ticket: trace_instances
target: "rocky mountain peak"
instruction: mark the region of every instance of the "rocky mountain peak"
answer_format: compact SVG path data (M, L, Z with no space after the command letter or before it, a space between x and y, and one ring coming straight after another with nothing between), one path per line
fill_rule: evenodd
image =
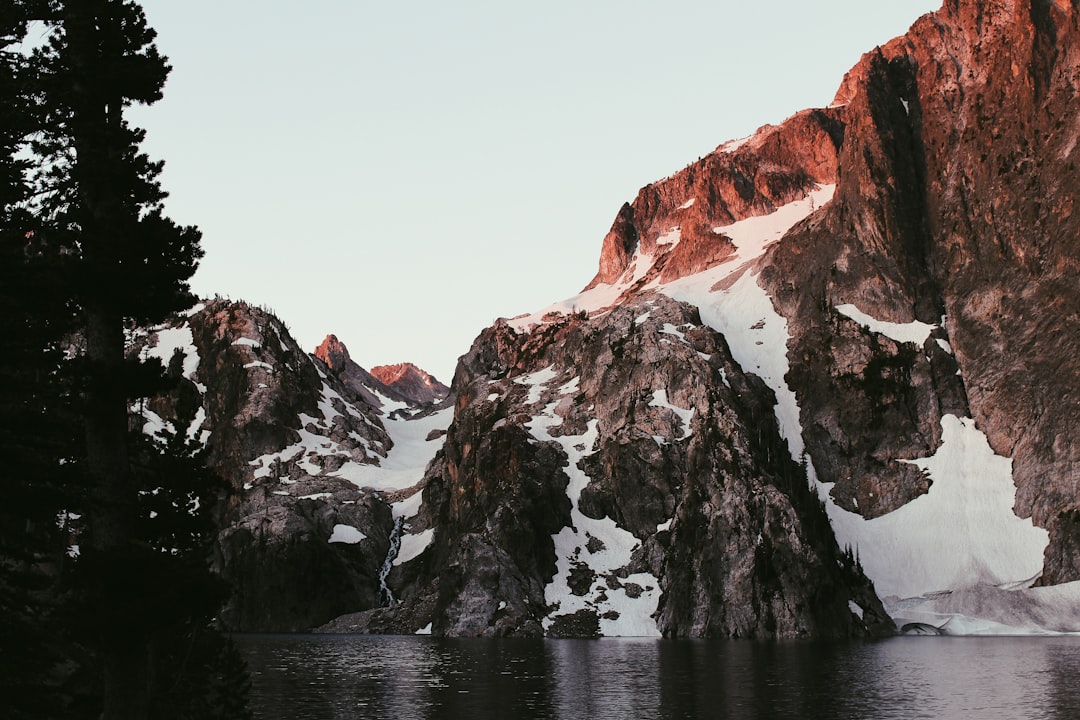
M329 334L320 345L316 348L314 353L317 358L322 361L333 371L340 372L351 360L347 347L333 334Z
M444 399L449 395L450 389L440 382L436 378L412 363L406 362L392 365L377 366L371 369L371 375L388 387L402 395L411 403L422 404L433 403Z
M643 404L689 407L674 395L690 369L664 369L675 342L693 326L715 331L741 372L764 382L786 448L815 485L841 546L856 547L882 598L906 599L890 611L953 619L962 633L965 613L991 620L995 611L976 588L1009 585L1031 628L1076 628L1080 595L1067 595L1072 614L1050 624L1035 617L1044 610L1039 592L1021 592L1029 584L1059 585L1080 579L1080 506L1074 489L1080 448L1069 428L1080 411L1080 334L1076 190L1080 185L1080 103L1075 92L1080 55L1077 3L1046 0L952 1L914 23L909 33L866 54L845 78L831 107L806 111L733 142L643 190L620 210L602 246L597 275L581 294L492 328L458 369L459 421L471 410L504 428L520 417L527 429L545 428L583 413L571 436L595 420L599 438L568 447L588 454L576 466L590 477L578 503L609 483L621 485L612 497L640 500L654 478L686 475L671 437L651 431L646 410L607 393L629 387L623 377L606 387L586 381L595 364L610 369L629 359L653 385L664 379L667 395ZM567 369L550 383L566 392L512 409L482 407L497 400L490 384L503 376L535 385L545 368ZM635 471L603 439L613 426L655 436L664 470ZM719 384L704 376L694 381L713 388L695 412L717 419L738 405L723 395L737 373L725 365ZM461 425L448 433L447 455L459 448L473 466L496 466L496 457L476 457L480 436L461 439ZM659 307L646 304L657 293L698 308L699 316L658 323ZM664 598L658 615L663 633L700 632L683 614L667 616ZM648 527L605 507L592 514L621 522L647 545ZM662 563L652 569L665 593L676 587L677 570ZM962 604L935 605L934 592L972 592ZM561 334L581 324L589 341L573 349ZM746 599L732 591L713 610L729 613ZM591 348L591 337L607 334L613 361ZM489 376L472 398L466 391L470 373ZM450 463L446 476L466 485L464 471ZM631 322L603 327L632 308ZM641 341L660 343L663 353L652 356ZM732 498L717 492L714 509ZM696 348L715 360L722 352Z
M424 370L409 362L390 365L377 366L368 371L353 361L345 344L333 334L329 334L315 350L314 355L357 396L378 407L382 406L384 400L403 403L415 409L443 401L450 393L450 389Z
M837 181L838 151L843 139L842 109L831 108L801 111L778 126L764 125L752 137L726 143L672 176L642 188L633 202L622 206L602 245L598 272L584 290L617 283L632 276L635 283L646 282L660 275L664 283L706 270L731 258L736 251L722 229L747 218L769 215L781 207L806 196L817 185L831 185Z

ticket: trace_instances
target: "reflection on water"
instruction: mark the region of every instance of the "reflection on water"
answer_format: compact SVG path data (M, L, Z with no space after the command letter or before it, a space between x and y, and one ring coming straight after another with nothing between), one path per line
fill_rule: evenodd
M260 720L392 718L584 718L625 720L629 718L798 718L861 719L869 718L1002 719L1080 718L1080 638L898 638L882 642L841 644L631 639L575 640L454 640L425 637L309 636L237 636L237 643L247 657L253 676L253 709Z

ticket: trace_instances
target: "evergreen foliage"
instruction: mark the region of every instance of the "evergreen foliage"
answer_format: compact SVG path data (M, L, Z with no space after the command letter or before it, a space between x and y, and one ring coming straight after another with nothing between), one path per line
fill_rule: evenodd
M146 364L125 357L125 330L162 321L193 303L188 284L202 254L198 229L179 226L163 214L160 163L140 152L144 131L130 126L123 115L130 104L157 102L170 68L158 51L140 5L129 0L9 0L0 6L0 333L0 451L5 461L0 509L0 692L8 717L246 718L246 672L235 648L210 627L226 591L208 566L213 528L210 512L224 490L206 466L201 445L187 435L192 414L152 439L141 433L142 421L132 415L133 401L183 381L155 360ZM28 51L25 42L30 27L47 38L43 46Z
M53 621L61 594L58 577L67 560L64 533L57 520L63 498L75 498L66 480L73 468L59 463L71 459L80 444L60 375L63 353L60 340L73 326L73 317L60 290L63 276L62 262L43 246L40 219L27 209L33 195L27 176L33 164L25 152L27 139L39 124L33 65L22 49L30 20L40 8L29 2L16 1L0 6L0 335L4 343L0 358L0 456L5 464L0 476L0 621L0 694L12 718L49 717L60 709L54 693L45 682L64 657Z

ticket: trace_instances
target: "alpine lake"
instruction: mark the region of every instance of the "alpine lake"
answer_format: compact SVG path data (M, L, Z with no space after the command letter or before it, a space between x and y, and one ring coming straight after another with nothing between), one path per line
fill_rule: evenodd
M248 662L252 678L251 707L256 720L436 719L457 718L472 720L532 718L639 720L654 718L946 719L1080 719L1080 638L1057 636L1021 637L899 637L881 641L836 643L612 638L589 640L521 639L448 639L418 636L295 635L235 635L234 640Z

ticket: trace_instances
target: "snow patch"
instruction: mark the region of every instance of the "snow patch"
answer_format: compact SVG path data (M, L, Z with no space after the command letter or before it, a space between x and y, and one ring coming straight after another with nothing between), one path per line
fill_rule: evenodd
M681 239L681 227L676 227L659 236L655 242L657 246L670 245L677 245Z
M367 538L367 536L353 526L342 524L336 524L330 537L327 543L333 543L356 544Z
M696 201L696 198L691 198L685 202L676 209L683 210L688 209L694 205Z
M932 457L909 461L927 473L933 482L928 493L885 515L869 521L828 501L827 510L840 543L857 549L864 569L881 597L909 598L952 589L1019 582L1037 576L1043 569L1043 552L1048 543L1048 531L1034 526L1030 518L1021 519L1013 513L1016 490L1012 477L1012 460L994 454L985 436L971 419L945 415L942 419L942 444Z
M617 587L609 587L608 582L616 578L615 572L629 564L633 552L641 541L609 518L597 519L586 516L578 508L579 496L591 480L580 467L581 460L592 453L598 436L598 420L589 420L584 435L552 437L549 430L563 422L555 413L556 403L552 403L526 424L535 439L545 442L557 442L570 460L565 470L569 478L567 494L571 504L571 524L553 536L557 559L557 572L545 589L545 602L558 608L542 620L545 630L549 630L557 615L572 614L580 610L592 610L599 616L600 633L605 636L660 636L654 617L660 597L659 581L655 576L645 573L633 574L614 583ZM594 576L592 585L582 596L571 592L569 582L571 571L584 565Z
M1012 588L983 585L931 596L895 601L887 608L901 628L908 623L924 623L936 627L942 635L1021 635L1080 634L1080 581L1053 586Z
M754 136L750 135L743 138L727 141L719 147L719 151L725 153L731 154L748 143Z
M434 539L434 528L430 528L419 533L413 534L403 534L400 539L400 547L398 552L392 563L394 567L408 562L420 555L426 548L430 546Z
M195 384L201 394L205 394L207 387L193 379L200 363L200 357L194 342L193 334L189 325L185 324L175 328L161 328L154 331L156 338L155 344L151 347L147 347L144 351L144 358L158 358L164 366L168 367L175 353L179 351L183 356L182 367L182 376Z
M684 440L692 434L691 421L694 413L694 409L684 409L674 405L669 402L666 389L655 390L648 407L654 407L665 408L672 411L681 421L683 428L683 434L677 440Z
M407 489L416 485L423 477L425 468L445 442L445 432L434 440L428 442L427 437L435 430L445 431L453 418L453 408L449 407L424 417L412 419L393 416L384 420L383 424L393 444L386 457L377 465L349 461L330 475L348 480L359 487L388 492Z
M663 334L672 335L676 337L682 342L686 342L686 337L685 333L671 323L665 323L660 332Z
M525 405L531 405L535 404L540 401L542 392L547 383L554 379L559 373L551 367L547 367L533 373L514 379L515 383L529 388L529 392Z
M187 438L191 441L195 441L205 448L212 431L201 429L206 420L206 413L204 407L200 405L196 412L195 416L188 427L187 434Z
M724 235L732 240L738 251L736 256L720 267L728 267L728 273L732 270L731 263L735 260L747 261L758 257L771 245L782 238L793 226L810 215L831 200L835 191L835 185L818 186L804 198L780 207L771 214L746 218L729 225L712 228L714 233Z
M916 321L905 323L896 323L878 320L862 312L855 306L851 304L835 305L835 310L871 331L885 336L897 342L904 343L913 343L919 346L924 345L930 334L938 326Z
M406 519L416 516L419 512L422 502L422 492L418 490L407 498L391 504L392 515L395 519L400 517Z

